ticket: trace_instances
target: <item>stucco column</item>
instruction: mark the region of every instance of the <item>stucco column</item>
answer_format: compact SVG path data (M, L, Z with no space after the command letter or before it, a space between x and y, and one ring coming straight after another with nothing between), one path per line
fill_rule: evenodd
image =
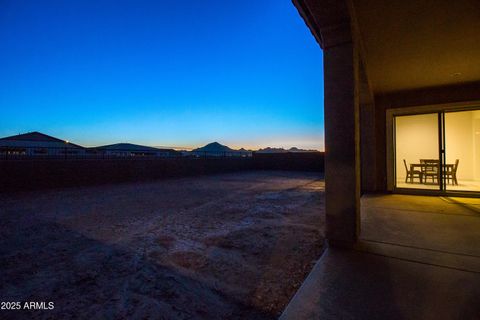
M358 78L358 56L354 44L350 41L343 41L324 48L324 78L325 88L324 92L325 124L325 149L326 209L326 234L329 245L349 246L356 242L359 233L360 217L360 168L359 125Z
M375 106L372 102L368 104L360 104L360 139L361 173L361 193L376 191L376 143L377 143L375 135L376 131L375 112Z

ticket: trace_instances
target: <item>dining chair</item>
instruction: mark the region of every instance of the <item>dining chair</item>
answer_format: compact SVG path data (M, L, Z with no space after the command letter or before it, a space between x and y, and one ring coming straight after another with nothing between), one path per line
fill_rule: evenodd
M408 183L409 178L410 179L410 183L413 183L414 178L418 176L420 183L423 183L423 175L422 171L418 170L412 170L414 169L409 170L405 159L403 159L403 161L405 168L406 172L406 176L405 183Z
M445 180L446 178L448 182L452 181L452 185L458 185L457 177L456 175L459 163L459 159L456 159L455 163L451 169L452 170L445 170Z
M439 160L433 159L420 159L420 163L423 164L422 169L423 176L426 184L428 178L431 178L433 184L438 184L439 180Z

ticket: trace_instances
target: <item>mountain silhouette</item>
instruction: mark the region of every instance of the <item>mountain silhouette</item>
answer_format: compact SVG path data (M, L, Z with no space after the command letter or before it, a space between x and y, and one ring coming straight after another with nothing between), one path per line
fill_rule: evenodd
M217 142L212 142L202 147L195 149L191 150L193 151L208 152L229 152L234 151L234 150L228 147Z

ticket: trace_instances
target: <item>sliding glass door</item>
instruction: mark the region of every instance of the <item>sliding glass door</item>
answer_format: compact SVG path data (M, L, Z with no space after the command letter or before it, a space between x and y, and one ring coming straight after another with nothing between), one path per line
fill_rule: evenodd
M434 113L399 116L394 117L395 167L395 188L436 190L443 191L471 191L480 192L480 110L469 110L452 112L446 111Z
M480 110L471 111L445 112L445 135L446 149L445 172L444 177L446 190L469 191L480 191Z
M436 113L415 115L401 116L395 117L395 152L396 164L395 168L396 176L396 188L427 189L440 190L439 164L440 162L439 153L439 114Z

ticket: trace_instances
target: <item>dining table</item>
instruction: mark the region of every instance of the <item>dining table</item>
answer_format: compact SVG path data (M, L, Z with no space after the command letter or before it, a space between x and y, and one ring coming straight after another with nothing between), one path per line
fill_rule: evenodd
M427 167L432 168L430 167L435 166L431 164L433 163L414 163L410 164L410 169L411 171L418 170L422 172L425 172ZM454 168L455 164L443 164L442 166L443 168L443 172L452 172ZM421 183L426 183L426 182L422 177L421 179ZM438 176L440 173L441 172L438 172ZM439 179L436 180L439 181ZM438 184L438 183L439 182L435 183Z

